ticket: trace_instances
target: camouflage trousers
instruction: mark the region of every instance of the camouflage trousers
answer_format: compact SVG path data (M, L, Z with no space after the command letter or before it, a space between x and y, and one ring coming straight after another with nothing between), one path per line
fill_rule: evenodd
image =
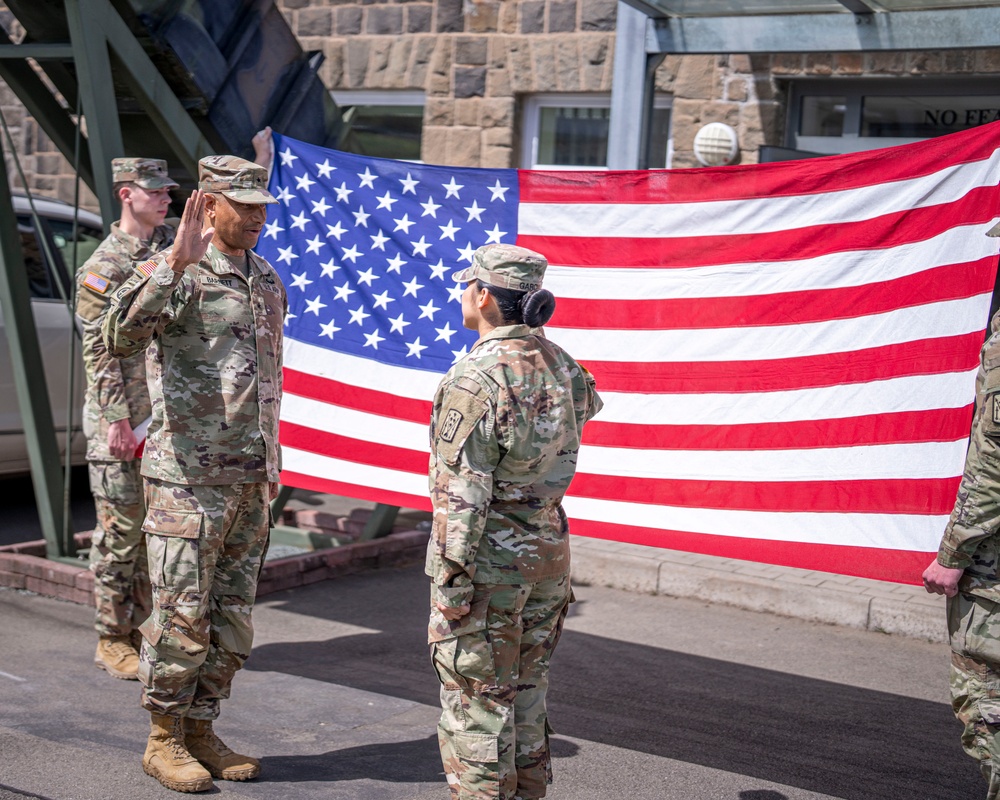
M149 570L153 591L153 613L141 629L144 638L138 675L143 686L142 707L157 713L207 720L218 718L220 701L229 697L232 679L250 653L253 636L251 613L267 546L269 529L268 488L267 482L217 486L180 485L147 478L145 486L147 510L143 528L147 535Z
M552 778L546 699L550 658L562 631L572 594L568 577L518 585L476 585L469 615L447 637L431 643L431 657L441 683L440 696L443 710L438 729L443 764L453 800L525 800L543 797Z
M144 513L142 480L138 461L95 462L88 464L91 491L94 496L97 520L90 551L90 567L94 575L96 617L95 628L101 637L130 636L149 615L151 607L151 591L146 565L146 550L141 525Z
M960 592L957 596L948 599L948 621L952 652L950 676L952 704L955 715L963 725L962 744L967 754L977 760L982 774L988 783L987 800L1000 800L1000 604Z

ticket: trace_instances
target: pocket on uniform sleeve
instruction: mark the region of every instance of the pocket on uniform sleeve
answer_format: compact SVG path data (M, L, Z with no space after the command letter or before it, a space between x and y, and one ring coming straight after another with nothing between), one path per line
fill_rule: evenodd
M202 529L203 514L199 512L150 508L141 527L146 536L150 581L155 589L178 593L201 591L202 583L199 541Z

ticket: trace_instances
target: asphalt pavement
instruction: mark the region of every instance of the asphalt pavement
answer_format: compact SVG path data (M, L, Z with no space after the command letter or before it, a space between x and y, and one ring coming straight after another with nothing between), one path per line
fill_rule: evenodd
M985 784L958 745L959 728L947 704L947 646L940 643L781 617L688 599L628 592L594 585L581 587L553 663L550 696L555 778L549 800L814 800L968 800L985 796ZM437 686L425 645L426 580L418 566L354 575L268 596L257 605L255 649L216 728L231 745L262 758L263 776L251 783L218 782L214 795L267 800L427 800L448 798L436 748ZM5 589L0 592L0 800L146 800L177 797L140 770L149 717L138 706L138 684L114 680L94 667L91 609Z

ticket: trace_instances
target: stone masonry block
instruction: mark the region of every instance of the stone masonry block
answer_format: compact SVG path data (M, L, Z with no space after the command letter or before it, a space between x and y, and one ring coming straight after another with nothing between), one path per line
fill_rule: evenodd
M408 75L407 84L414 87L425 87L429 66L434 53L435 45L435 37L429 36L418 36L413 38L413 46L411 52L411 62Z
M828 76L834 73L833 54L827 53L820 53L818 54L807 54L805 61L805 72L810 75Z
M555 68L555 57L557 42L550 38L543 37L531 42L534 91L556 91L558 86Z
M548 32L553 33L567 33L577 31L577 3L573 0L556 0L550 4L549 11Z
M747 79L741 76L727 80L725 97L728 101L739 102L746 102L749 97L748 83Z
M772 56L771 65L772 74L786 76L799 75L804 72L804 55L795 53L781 53Z
M449 98L428 97L426 100L424 111L424 126L438 126L447 127L454 124L455 116L455 101Z
M514 124L515 102L513 98L486 99L482 104L481 109L480 123L483 128L503 128L512 129Z
M717 70L714 58L710 56L686 56L682 62L674 86L675 97L708 100L717 96L716 87L716 76Z
M458 37L455 42L454 57L454 63L458 65L479 66L487 64L488 44L488 38L481 36L476 37Z
M427 83L428 92L433 95L451 95L451 43L447 37L439 37L430 64L430 77Z
M568 40L555 48L556 72L557 85L560 91L569 91L574 92L580 90L579 51L574 37L564 37Z
M296 30L298 36L330 36L333 30L333 8L303 8L296 16Z
M887 52L866 53L866 72L885 74L903 74L906 70L907 53L891 51Z
M501 2L499 8L497 26L497 31L501 33L512 34L518 32L518 3L512 2Z
M389 37L381 37L370 41L369 58L366 86L380 88L385 86L392 44L395 40Z
M497 32L498 23L498 4L493 0L472 0L472 11L465 16L465 29L470 32L481 33Z
M545 4L544 0L526 0L520 4L521 15L520 30L522 34L539 34L544 32L544 20Z
M466 98L464 99L456 99L454 107L455 114L454 125L465 127L480 127L481 98Z
M962 50L950 50L943 53L943 70L946 74L959 73L966 73L975 71L976 51Z
M836 53L833 59L833 70L836 75L859 75L863 73L864 67L864 59L862 53Z
M347 41L346 62L346 70L347 88L361 88L367 85L368 64L370 47L368 40L352 38Z
M534 90L534 80L531 47L531 39L527 37L512 38L509 41L507 54L508 72L510 79L511 93L528 92Z
M374 35L394 35L403 33L403 9L398 6L372 6L366 10L366 32Z
M448 164L447 135L450 126L430 126L425 124L423 131L421 146L421 158L425 163L434 164Z
M485 94L486 80L486 67L456 67L454 78L454 96L457 98L480 97Z
M603 34L585 36L579 40L579 54L580 58L579 77L581 91L590 92L600 91L606 73L610 71L610 62L609 58L610 42L608 37Z
M432 29L433 5L428 3L422 4L415 4L407 6L406 11L406 16L405 31L408 33L429 33Z
M739 73L748 73L752 72L751 58L745 54L730 54L728 57L728 67L732 72Z
M437 32L442 33L461 33L464 29L463 0L437 0L435 25Z
M398 37L393 39L390 45L383 86L402 88L406 87L410 61L410 55L413 45L413 39L409 37Z
M473 128L453 128L448 130L447 137L447 157L446 164L454 166L479 166L481 142L479 129Z
M581 0L581 31L614 31L617 15L617 0Z
M335 30L337 34L343 36L360 34L362 29L363 17L363 9L358 6L347 6L335 9Z

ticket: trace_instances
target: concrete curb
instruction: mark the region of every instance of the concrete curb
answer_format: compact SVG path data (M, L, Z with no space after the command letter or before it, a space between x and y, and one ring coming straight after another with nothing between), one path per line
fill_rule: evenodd
M943 642L947 642L944 597L928 594L920 587L843 576L600 540L575 537L573 541L572 572L574 581L583 584L595 584L644 593L688 598L818 622Z

